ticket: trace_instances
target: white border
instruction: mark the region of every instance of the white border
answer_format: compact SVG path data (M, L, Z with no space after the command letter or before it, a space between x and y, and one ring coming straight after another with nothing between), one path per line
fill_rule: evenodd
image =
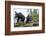
M24 6L20 5L22 6L18 5L11 5L11 31L24 31L35 30L42 30L42 7L40 6ZM14 23L13 16L14 18L13 13L14 15L13 10L15 8L30 8L35 9L33 8L38 9L39 9L39 27L17 27L19 28L15 27L14 28Z

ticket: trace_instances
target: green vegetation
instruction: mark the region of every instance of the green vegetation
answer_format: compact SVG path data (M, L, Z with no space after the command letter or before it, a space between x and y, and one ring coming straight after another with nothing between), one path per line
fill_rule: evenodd
M32 13L32 20L35 21L39 20L39 14L37 14L36 8Z
M31 22L26 24L26 22L22 23L24 22L17 22L15 26L16 27L30 27L34 24L32 23Z

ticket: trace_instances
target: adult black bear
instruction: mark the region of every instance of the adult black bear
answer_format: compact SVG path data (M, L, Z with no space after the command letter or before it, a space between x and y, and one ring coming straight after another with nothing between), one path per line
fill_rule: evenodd
M21 12L19 13L15 12L15 18L19 18L17 20L18 23L21 18L22 23L23 21L24 23L25 17Z

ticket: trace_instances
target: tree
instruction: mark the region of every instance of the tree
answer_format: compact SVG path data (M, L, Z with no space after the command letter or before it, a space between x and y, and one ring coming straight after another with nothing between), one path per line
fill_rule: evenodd
M37 9L34 9L32 13L32 17L33 21L36 21L39 17L38 12L37 14Z

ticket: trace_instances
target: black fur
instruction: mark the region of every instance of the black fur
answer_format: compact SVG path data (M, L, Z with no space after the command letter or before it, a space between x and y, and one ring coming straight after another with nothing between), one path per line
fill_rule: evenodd
M24 23L25 17L22 13L19 13L15 12L15 16L16 14L15 18L19 18L17 20L18 23L21 18L22 23L23 21Z
M31 23L32 19L32 16L30 16L28 15L26 19L26 23L29 23L30 20Z

